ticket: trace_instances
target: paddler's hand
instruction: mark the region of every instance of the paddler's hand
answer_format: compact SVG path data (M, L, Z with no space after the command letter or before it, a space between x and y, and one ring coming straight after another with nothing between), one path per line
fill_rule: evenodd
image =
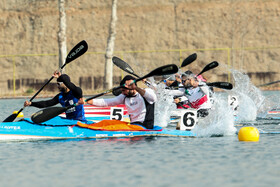
M77 103L82 105L83 104L87 104L87 101L86 103L85 98L81 98L77 101L79 102Z
M132 81L134 80L129 80L127 81L126 81L125 85L124 85L127 89L132 90L136 89L136 86L134 82Z
M181 99L179 98L175 98L174 101L177 105L179 102L181 102Z
M31 104L31 102L29 101L25 101L24 103L24 107L30 106Z
M144 79L142 81L145 85L147 81L147 79Z
M61 72L60 72L56 70L53 74L53 77L56 78L60 77L61 76Z
M132 90L136 90L137 85L136 87L135 83L133 83L128 86L127 87Z

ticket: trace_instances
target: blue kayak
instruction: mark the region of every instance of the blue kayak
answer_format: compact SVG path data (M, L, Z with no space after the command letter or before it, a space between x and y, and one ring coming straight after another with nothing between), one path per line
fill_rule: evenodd
M166 129L162 129L162 127L156 126L153 129L145 131L112 131L94 130L77 126L78 121L66 119L61 117L56 117L52 119L41 124L37 124L33 123L30 119L26 118L24 120L13 122L0 123L0 140L12 140L35 139L63 139L86 138L101 138L124 137L151 136L164 136L187 137L196 137L195 133L191 131L185 131Z

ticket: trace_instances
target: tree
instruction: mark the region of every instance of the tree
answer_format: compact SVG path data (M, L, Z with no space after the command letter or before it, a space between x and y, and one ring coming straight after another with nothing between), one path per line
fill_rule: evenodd
M111 88L113 86L112 81L113 83L113 65L112 60L114 49L114 44L116 33L117 12L117 0L112 0L112 11L110 24L109 31L109 36L108 36L106 52L105 57L105 61L104 86L105 89Z
M65 62L65 61L67 54L66 36L66 21L65 4L65 0L58 0L59 16L59 25L58 38L59 56L59 67L61 67Z

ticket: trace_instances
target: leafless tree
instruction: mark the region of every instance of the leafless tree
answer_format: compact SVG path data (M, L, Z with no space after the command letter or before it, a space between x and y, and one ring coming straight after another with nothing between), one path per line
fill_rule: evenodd
M104 88L107 89L112 87L113 86L112 81L113 83L113 67L112 60L114 49L114 44L116 33L117 12L117 0L112 0L112 9L111 20L109 30L109 36L108 36L106 52L105 57L105 65Z
M59 16L59 25L58 38L59 56L59 67L61 67L65 62L66 57L67 53L66 36L66 26L67 28L66 21L65 4L65 0L58 0ZM65 68L64 69L65 71Z

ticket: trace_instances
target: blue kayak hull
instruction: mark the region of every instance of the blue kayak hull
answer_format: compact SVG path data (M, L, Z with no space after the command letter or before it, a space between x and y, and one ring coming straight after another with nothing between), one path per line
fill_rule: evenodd
M69 120L66 120L64 125L63 120L58 124L35 124L30 121L20 121L16 122L0 123L0 140L25 139L54 139L89 138L101 138L124 137L151 136L164 136L187 137L194 137L197 135L191 131L184 131L167 129L163 129L160 131L156 130L146 131L107 131L93 130L85 128L80 127L76 125L75 121L72 121L73 124L69 123ZM155 126L155 129L161 129L161 127Z

